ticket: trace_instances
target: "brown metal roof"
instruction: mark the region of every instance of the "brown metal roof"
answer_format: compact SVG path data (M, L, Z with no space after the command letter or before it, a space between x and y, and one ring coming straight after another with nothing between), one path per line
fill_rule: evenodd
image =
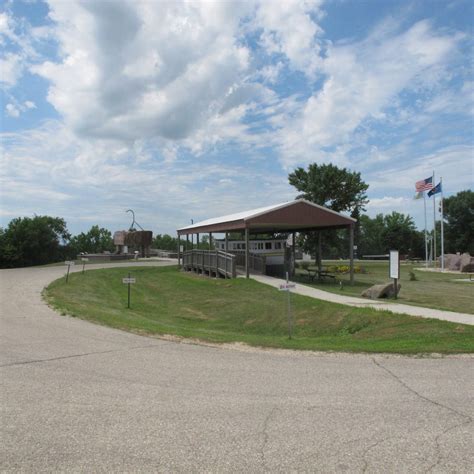
M183 235L197 233L239 231L247 228L252 232L274 232L299 231L346 227L355 223L355 219L302 199L252 210L199 222L190 226L178 229L178 234Z

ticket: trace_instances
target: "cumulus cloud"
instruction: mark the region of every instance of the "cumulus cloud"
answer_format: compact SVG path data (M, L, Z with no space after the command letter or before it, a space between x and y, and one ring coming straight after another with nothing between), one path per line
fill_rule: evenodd
M253 90L249 88L239 97L237 92L243 90L245 76L249 67L249 50L238 42L239 19L248 9L246 3L196 2L59 2L52 1L50 17L56 22L56 36L61 49L61 62L45 62L32 70L51 82L48 99L63 116L72 128L82 135L130 140L157 137L178 141L189 137L211 120L224 116L251 99Z
M256 27L263 29L260 38L261 44L268 54L281 54L286 57L291 68L302 72L311 78L314 78L321 64L320 52L321 48L318 38L323 32L320 26L312 19L311 15L319 17L323 16L321 0L304 1L296 0L286 0L282 2L261 2L258 7L255 22Z
M312 95L306 102L302 102L297 114L282 127L280 137L281 151L285 162L291 163L312 160L312 152L346 143L354 139L354 133L369 120L384 120L387 109L393 106L398 95L404 91L433 87L434 83L442 80L439 70L445 67L448 55L455 49L457 38L435 32L428 21L420 21L405 31L400 32L380 27L360 43L336 44L328 48L327 55L323 62L326 79L322 88Z
M12 98L12 102L6 104L5 109L7 115L14 118L18 118L22 113L28 110L35 109L37 105L33 102L28 100L23 103L21 103Z

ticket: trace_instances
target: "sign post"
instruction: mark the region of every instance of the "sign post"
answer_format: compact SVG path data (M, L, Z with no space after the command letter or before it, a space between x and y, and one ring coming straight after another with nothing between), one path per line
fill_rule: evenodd
M290 290L291 288L295 288L295 284L289 282L288 273L287 271L286 273L286 283L282 284L279 285L279 290L282 291L286 291L287 293L287 302L288 324L288 331L289 339L292 339L292 320L291 309Z
M83 274L84 274L85 266L86 262L89 261L89 258L82 257L81 260L83 264L82 273Z
M390 256L389 277L394 280L394 291L395 299L397 299L398 293L398 280L400 277L400 269L399 250L390 250Z
M65 265L67 265L66 284L67 282L68 284L68 279L71 265L72 266L74 266L75 262L73 261L65 261Z
M128 286L128 303L127 307L129 310L130 306L131 287L130 285L136 283L136 279L135 278L131 278L130 273L129 271L127 278L123 278L122 280L123 284L127 284Z

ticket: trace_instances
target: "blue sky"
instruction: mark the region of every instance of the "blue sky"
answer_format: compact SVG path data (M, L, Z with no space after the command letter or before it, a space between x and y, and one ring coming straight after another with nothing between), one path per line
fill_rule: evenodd
M368 215L397 211L411 214L422 227L422 202L413 200L415 181L435 174L442 177L446 196L474 186L473 124L473 4L469 1L362 1L334 0L262 2L221 2L59 1L4 1L0 14L1 132L1 226L5 226L12 217L45 214L64 217L72 233L88 230L94 223L114 231L128 227L130 219L125 209L134 208L138 223L156 233L171 233L190 222L294 199L297 194L286 178L293 169L313 162L334 164L360 172L369 186Z

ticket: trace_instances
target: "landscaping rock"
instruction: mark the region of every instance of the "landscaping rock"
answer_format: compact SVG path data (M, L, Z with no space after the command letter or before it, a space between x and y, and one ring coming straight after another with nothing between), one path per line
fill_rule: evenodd
M376 285L369 288L362 292L362 296L373 299L382 298L393 297L395 296L394 291L394 286L392 282L388 283ZM402 285L398 282L398 292L399 294Z
M460 262L460 271L463 272L474 272L474 257L471 257L469 253L464 253L461 255Z
M458 271L460 268L461 259L461 255L455 254L446 254L444 257L444 265L445 269L452 271Z

